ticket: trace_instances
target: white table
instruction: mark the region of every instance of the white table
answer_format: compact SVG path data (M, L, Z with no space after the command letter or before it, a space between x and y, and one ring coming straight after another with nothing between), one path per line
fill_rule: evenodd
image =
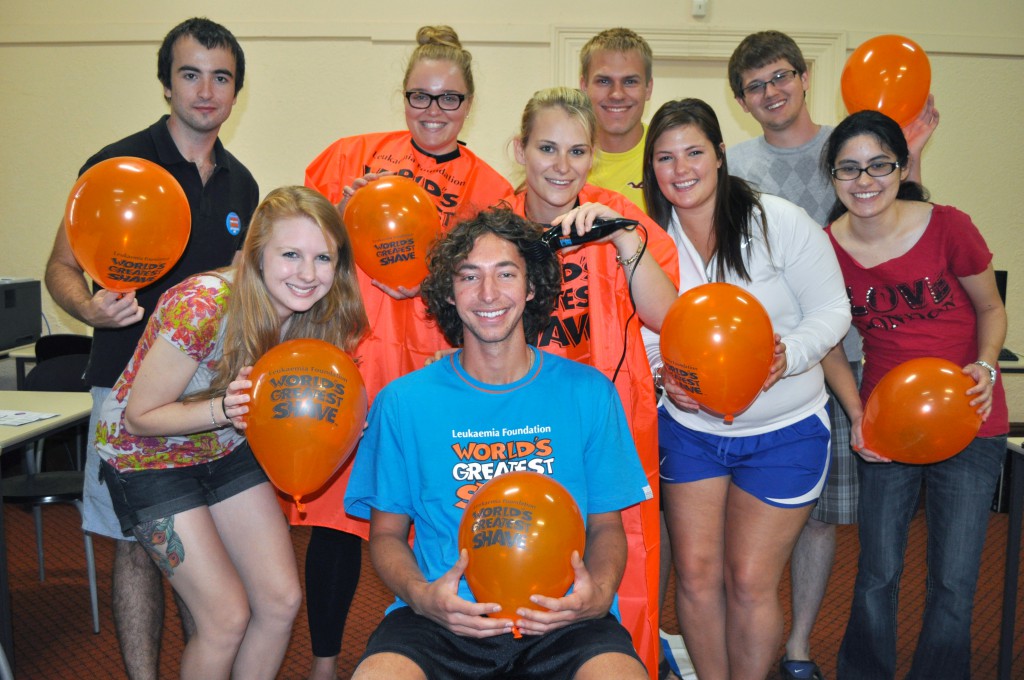
M31 443L64 429L87 423L91 412L92 402L90 394L86 392L35 392L0 390L0 410L19 410L50 413L58 413L55 417L18 426L0 426L0 455L22 445ZM3 523L2 503L0 503L0 641L13 667L13 634L6 550L6 542Z

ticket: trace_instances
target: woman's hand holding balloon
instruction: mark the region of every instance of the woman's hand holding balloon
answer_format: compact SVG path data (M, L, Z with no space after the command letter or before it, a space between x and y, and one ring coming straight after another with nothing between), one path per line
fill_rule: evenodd
M677 407L683 410L695 412L699 410L700 404L685 390L674 380L670 372L662 368L662 381L664 392Z
M247 426L245 416L249 411L248 404L251 398L249 391L253 383L248 379L253 369L252 365L241 368L235 379L228 386L223 401L224 414L231 422L234 427L242 432Z
M977 384L966 391L967 395L977 395L970 401L970 406L977 408L977 413L982 417L983 421L987 419L992 407L994 383L988 370L980 365L973 363L963 367L962 371L965 375L969 375Z
M764 383L761 391L767 391L784 376L788 363L786 355L786 348L785 344L781 342L781 336L778 334L774 334L775 345L773 358L769 374Z
M346 207L349 200L357 190L368 185L368 184L392 173L386 171L382 171L378 173L367 173L363 176L354 180L352 184L343 188L343 198L336 206L339 213L343 216Z
M374 279L371 284L382 291L389 296L396 300L404 300L418 297L420 293L420 284L409 288L402 286L398 286L394 288L390 287L383 283Z
M850 430L850 446L865 462L872 463L892 463L891 459L886 458L869 449L865 448L862 428L863 414L850 418L851 425Z

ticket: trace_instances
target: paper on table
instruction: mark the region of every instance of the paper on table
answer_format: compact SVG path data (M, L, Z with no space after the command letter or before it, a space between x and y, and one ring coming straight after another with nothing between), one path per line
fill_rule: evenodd
M37 421L51 418L56 416L56 413L45 413L24 411L8 410L0 410L0 425L5 426L18 426Z

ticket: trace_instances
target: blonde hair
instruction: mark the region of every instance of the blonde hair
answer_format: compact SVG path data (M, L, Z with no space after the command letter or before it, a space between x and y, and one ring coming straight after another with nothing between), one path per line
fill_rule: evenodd
M216 377L208 389L191 397L201 399L223 393L242 367L252 364L270 349L284 340L299 338L314 338L326 341L351 352L368 330L368 323L357 281L352 246L336 208L318 192L302 186L286 186L271 191L257 208L253 216L230 287L224 323L224 354L217 366ZM334 279L330 290L308 310L292 313L282 338L282 324L264 280L262 269L263 256L278 221L291 217L307 217L318 225L328 245L336 250Z
M403 80L403 88L407 86L413 68L419 61L426 60L446 61L454 63L459 69L465 81L468 96L472 96L476 92L472 72L472 54L463 48L455 30L445 24L437 26L425 26L418 29L416 37L417 46L410 57Z
M541 111L552 108L559 108L566 112L569 116L579 122L592 146L596 143L597 122L591 103L587 95L579 89L559 86L536 91L524 108L521 120L521 125L518 137L520 143L524 148L528 142L538 115Z
M590 64L594 53L600 51L621 52L625 53L635 51L640 54L644 62L645 78L648 83L652 78L652 71L653 53L647 41L634 31L626 28L612 28L601 32L589 40L583 47L580 54L581 76L585 82L589 77Z

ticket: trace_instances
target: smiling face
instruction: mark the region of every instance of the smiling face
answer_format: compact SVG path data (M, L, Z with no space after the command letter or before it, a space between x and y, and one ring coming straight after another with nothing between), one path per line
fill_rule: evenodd
M725 149L716 149L700 128L695 125L682 125L667 130L656 139L653 146L652 162L659 189L673 206L681 218L698 214L710 216L713 212L718 179L718 171L722 164L720 155Z
M833 178L832 182L837 196L852 216L862 219L868 219L883 214L895 203L901 181L905 180L908 173L908 168L901 168L884 177L873 177L863 172L854 180L841 181ZM851 138L841 146L835 160L834 167L852 167L865 168L874 163L895 163L898 159L894 153L882 145L877 138L869 134L862 134Z
M742 109L753 116L763 129L782 132L806 115L809 121L809 113L806 107L805 97L809 84L809 78L806 72L782 84L770 82L776 74L796 69L785 59L779 59L760 68L747 70L742 73L742 86L746 87L755 82L769 83L764 93L748 94L735 98Z
M546 223L573 208L584 185L593 161L592 142L583 124L564 109L556 106L544 108L536 113L527 140L515 139L515 159L525 167L527 191L526 207L530 219Z
M328 243L318 224L307 216L292 216L275 220L272 234L264 249L261 261L262 276L271 298L272 303L283 323L294 313L307 311L328 293L334 281L336 265L336 246Z
M208 49L191 36L186 34L173 45L169 88L164 87L164 95L170 104L172 120L197 133L216 133L229 116L236 100L235 83L235 58L227 47Z
M602 149L611 152L625 152L638 143L642 134L641 121L646 103L652 97L653 81L646 78L646 69L643 57L637 50L625 51L597 50L591 57L588 73L581 78L581 87L591 100L598 123L598 134Z
M466 259L457 267L453 280L454 305L463 324L463 343L468 350L471 345L488 346L525 342L522 319L527 302L535 297L529 287L526 262L516 245L492 233L486 233L478 238Z
M411 68L405 86L406 91L422 92L433 95L447 93L467 95L459 109L451 111L441 110L435 100L427 109L414 109L406 100L405 107L406 123L417 145L426 152L435 155L444 155L457 150L457 139L472 105L472 96L468 95L466 82L457 64L444 60L422 59Z

